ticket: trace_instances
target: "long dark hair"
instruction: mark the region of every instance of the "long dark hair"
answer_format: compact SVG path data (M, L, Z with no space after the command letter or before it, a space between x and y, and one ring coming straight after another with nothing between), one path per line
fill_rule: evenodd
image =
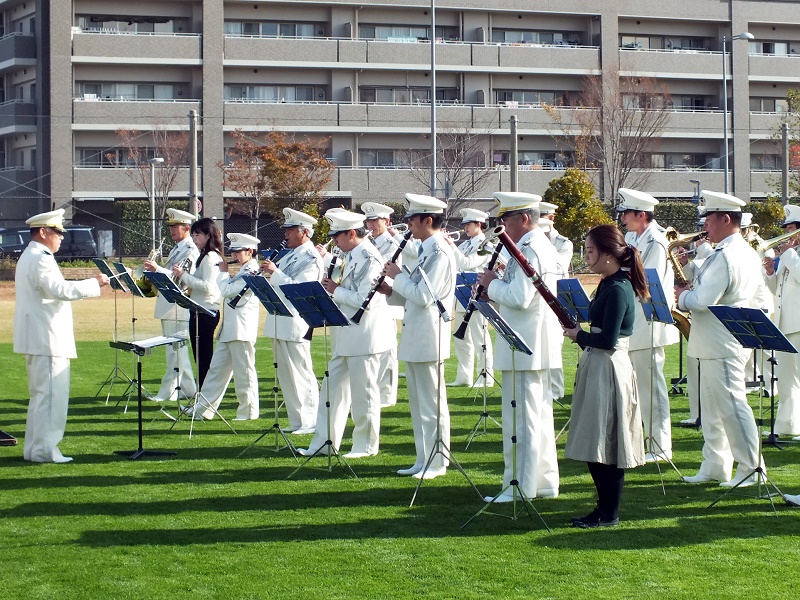
M649 292L642 262L639 251L626 243L621 231L615 225L601 225L593 228L589 231L586 237L591 239L598 252L611 255L618 261L631 282L635 295L644 300L649 299Z
M221 257L223 254L223 245L220 231L216 226L214 220L210 218L202 218L195 222L191 226L191 233L202 233L209 236L206 246L202 249L198 258L195 266L198 267L206 255L211 251L216 251Z

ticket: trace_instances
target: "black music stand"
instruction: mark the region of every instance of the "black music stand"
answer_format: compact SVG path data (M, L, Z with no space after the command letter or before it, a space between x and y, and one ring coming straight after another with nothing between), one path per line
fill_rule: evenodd
M517 509L517 493L529 518L533 518L530 509L532 509L540 519L547 530L551 531L549 527L531 500L523 492L517 478L517 453L516 440L517 408L515 379L516 375L515 362L516 352L522 352L527 355L533 355L532 351L518 333L514 331L498 312L486 301L475 301L475 306L503 339L509 344L512 354L512 422L512 478L509 483L487 502L481 509L462 525L462 529L478 516L484 513L516 521L521 511ZM491 506L510 488L512 499L512 511L510 516L486 510Z
M119 274L115 274L109 265L105 260L98 258L94 258L93 261L100 271L109 278L109 283L114 293L114 317L113 340L115 342L119 340L118 331L118 323L117 292L128 293L119 280ZM108 391L106 399L106 404L108 404L113 388L114 383L118 381L130 385L133 380L123 371L119 365L119 349L115 349L115 362L111 371L99 388L95 396L95 399L99 395L106 386L108 386Z
M196 317L201 313L211 316L216 316L217 312L208 309L188 298L167 274L158 272L145 272L144 276L155 286L158 291L166 300L190 311ZM191 414L189 437L191 439L193 432L193 427L199 398L202 396L202 392L198 390L192 403L178 411L178 415L174 419L171 429L179 422L184 415ZM233 433L237 432L224 417L211 404L206 398L205 406L213 411ZM180 398L178 398L178 405L180 408Z
M718 305L713 305L708 308L722 323L740 344L744 347L749 348L792 353L797 353L797 349L792 344L762 310L754 308L743 308ZM758 466L738 483L710 504L708 508L712 507L756 473L758 482L757 498L763 498L761 491L762 482L766 490L766 496L769 500L777 518L777 512L769 488L770 484L780 496L784 496L767 475L761 463L762 438L760 428L758 434ZM763 426L763 419L759 418L756 423L758 427Z
M667 495L658 459L663 457L683 480L683 476L672 460L666 457L662 448L653 438L652 434L653 420L653 392L655 377L653 361L654 337L655 329L653 325L657 322L672 325L674 321L669 304L659 278L658 271L654 268L645 268L645 274L650 295L650 300L641 302L645 317L650 325L651 334L650 357L650 417L647 426L647 435L645 441L646 450L656 458L655 464L660 477L663 495ZM653 443L657 447L657 451L653 451ZM647 449L649 439L649 451Z
M152 348L173 343L186 342L185 338L161 336L132 342L111 342L110 346L118 350L131 351L136 357L137 366L138 410L138 449L133 451L117 451L113 453L124 456L128 456L131 461L142 457L153 456L163 456L176 455L175 451L143 450L143 421L142 398L142 368L141 357L146 354L150 354Z
M318 281L280 285L281 290L286 298L295 308L311 329L321 327L324 333L325 363L324 383L329 387L329 378L328 365L329 359L328 326L348 326L352 323L342 312L334 302L327 292ZM305 466L313 458L325 452L327 456L327 471L332 472L333 468L332 459L335 458L337 463L345 473L350 473L355 479L359 479L350 465L333 444L331 437L330 394L326 392L325 399L327 426L327 436L326 441L302 462L286 479L291 478Z
M286 447L290 450L293 456L297 460L295 448L280 426L279 421L279 405L278 401L279 387L277 372L278 365L274 345L277 333L277 321L273 320L274 325L273 340L273 357L274 379L273 389L274 401L274 423L270 428L265 430L249 445L238 455L239 457L265 437L270 431L275 430L275 451L278 452ZM288 309L265 277L258 275L246 275L242 278L270 315L277 316L291 317L292 313ZM285 445L281 447L279 441L282 437Z
M589 322L589 310L590 300L579 280L575 278L562 279L557 281L557 298L559 302L575 319L577 323ZM571 415L555 437L556 444L567 429L571 420ZM579 362L580 358L580 350L576 348L578 355L577 361Z

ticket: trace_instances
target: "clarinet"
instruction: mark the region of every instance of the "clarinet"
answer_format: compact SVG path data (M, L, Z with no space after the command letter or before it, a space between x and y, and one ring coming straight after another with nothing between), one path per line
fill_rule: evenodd
M466 334L468 324L474 311L476 310L474 301L480 298L486 289L483 285L478 285L474 291L473 295L467 307L461 324L453 336L459 340L463 340ZM493 270L502 250L503 246L503 242L498 242L491 257L485 269Z
M358 325L372 298L386 277L382 275L376 279L364 300L361 306L351 320ZM398 260L405 246L411 237L412 236L411 231L407 231L395 252L389 262L394 263Z
M516 245L504 230L504 228L498 227L493 232L509 253L515 260L530 279L534 286L555 314L562 326L567 329L573 329L580 325L577 321L564 307L550 290L544 282L541 277L530 264Z
M238 294L228 302L228 306L233 309L235 309L242 298L248 290L249 290L250 286L246 284ZM273 261L277 256L286 246L286 241L284 240L272 253L267 260Z

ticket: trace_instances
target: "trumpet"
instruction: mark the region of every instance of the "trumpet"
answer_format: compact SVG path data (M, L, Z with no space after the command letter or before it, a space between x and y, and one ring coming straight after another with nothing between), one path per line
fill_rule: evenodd
M453 231L451 232L444 232L444 235L450 238L452 242L457 242L460 240L461 232L459 231Z

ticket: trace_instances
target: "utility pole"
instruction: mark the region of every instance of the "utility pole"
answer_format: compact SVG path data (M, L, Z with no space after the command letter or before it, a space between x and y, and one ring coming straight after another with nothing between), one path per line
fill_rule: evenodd
M518 117L515 115L511 115L510 120L510 154L509 158L510 166L510 191L517 192L518 188L519 177L518 172L518 140L517 129Z
M784 206L789 203L789 144L788 123L781 123L781 130L782 157L781 180L781 201Z
M190 140L191 147L190 152L189 212L195 216L199 216L198 194L198 142L197 131L198 111L193 109L189 114Z

